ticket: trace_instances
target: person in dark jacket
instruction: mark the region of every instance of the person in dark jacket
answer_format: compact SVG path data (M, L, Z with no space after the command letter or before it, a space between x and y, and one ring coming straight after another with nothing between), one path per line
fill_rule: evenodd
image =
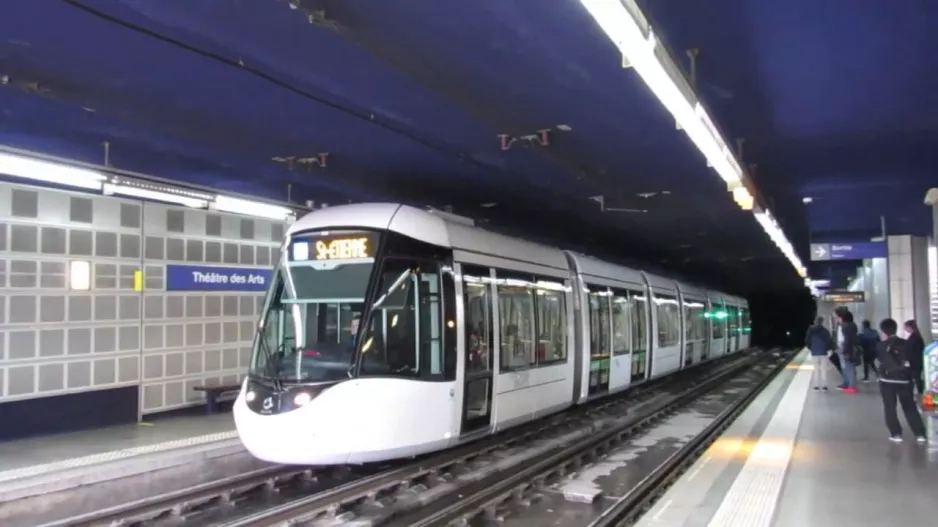
M845 393L852 394L858 393L856 379L856 366L860 359L858 334L858 330L852 314L846 306L840 306L834 311L840 323L838 329L838 348L837 352L840 357L843 384L838 387Z
M805 345L808 349L810 353L814 370L812 376L813 391L828 390L827 371L828 354L832 349L832 337L830 332L823 324L824 320L823 317L818 317L813 325L808 328L805 339Z
M862 322L862 329L859 335L859 341L862 351L863 373L864 374L863 381L868 383L870 370L873 370L874 375L878 375L875 363L877 345L880 340L879 335L876 330L872 329L869 319Z
M913 385L917 394L920 396L924 395L924 381L923 377L924 363L924 355L925 343L915 320L909 320L904 323L904 328L906 332L907 352L910 363Z
M906 347L907 342L897 336L897 323L892 318L886 318L879 324L883 340L877 345L877 357L880 389L883 402L886 425L890 434L890 440L894 442L902 442L902 429L898 419L896 408L897 400L902 409L907 422L918 442L922 444L927 442L926 430L914 399L910 363Z

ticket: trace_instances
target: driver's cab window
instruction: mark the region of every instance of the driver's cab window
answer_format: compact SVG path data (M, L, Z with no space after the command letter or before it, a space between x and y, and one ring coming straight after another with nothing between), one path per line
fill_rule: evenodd
M442 313L443 303L439 264L435 262L424 262L407 259L389 258L384 264L378 285L378 296L370 316L361 347L361 374L432 378L443 374L444 367Z

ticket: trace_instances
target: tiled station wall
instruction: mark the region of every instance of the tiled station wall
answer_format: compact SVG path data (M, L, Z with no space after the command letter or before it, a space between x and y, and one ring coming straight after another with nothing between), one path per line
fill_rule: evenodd
M256 292L166 292L166 265L170 263L237 268L271 268L277 257L285 227L283 223L139 201L36 188L0 183L0 415L7 403L137 386L140 409L144 414L173 409L202 402L202 395L193 391L195 385L237 382L246 373L252 338L263 294ZM91 287L87 292L69 289L69 267L72 261L91 262ZM134 290L134 273L143 270L143 291Z

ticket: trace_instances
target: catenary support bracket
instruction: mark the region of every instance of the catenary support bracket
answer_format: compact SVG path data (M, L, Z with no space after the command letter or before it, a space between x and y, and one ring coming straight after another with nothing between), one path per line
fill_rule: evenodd
M531 134L519 136L515 136L508 134L500 134L496 137L499 137L501 150L509 150L517 141L524 141L528 143L544 147L550 146L550 129L541 129Z
M324 169L328 167L329 152L325 152L305 157L297 156L274 157L273 160L287 165L288 169L293 170L299 168L309 172L315 167Z

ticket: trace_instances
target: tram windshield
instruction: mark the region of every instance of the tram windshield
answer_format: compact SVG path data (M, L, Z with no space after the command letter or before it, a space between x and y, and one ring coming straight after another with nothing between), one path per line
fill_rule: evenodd
M316 233L294 237L286 249L283 260L275 272L256 339L250 374L257 377L286 382L327 382L348 378L354 361L358 330L380 237L378 233L357 231L334 231Z
M450 256L446 249L395 233L366 231L304 233L293 238L273 279L255 342L251 371L253 377L277 383L308 383L331 382L358 376L388 376L430 380L450 379L455 377L456 336L453 269L445 262Z

